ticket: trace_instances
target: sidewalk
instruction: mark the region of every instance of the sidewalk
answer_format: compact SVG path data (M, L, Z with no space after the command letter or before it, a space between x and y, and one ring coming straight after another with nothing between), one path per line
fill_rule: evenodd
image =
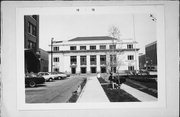
M127 85L123 84L121 85L121 89L122 89L133 96L139 100L143 102L148 101L157 101L157 98L152 96L148 94L138 90Z
M100 84L97 78L97 76L90 76L89 78L88 76L87 82L79 97L77 101L77 103L86 103L91 102L89 103L96 102L94 103L99 102L109 102L109 100Z

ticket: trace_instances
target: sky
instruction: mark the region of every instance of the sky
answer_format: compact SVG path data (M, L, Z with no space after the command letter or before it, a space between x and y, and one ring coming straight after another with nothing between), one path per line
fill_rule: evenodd
M52 37L56 41L63 41L72 39L77 37L92 36L109 36L109 29L113 26L117 26L120 31L120 38L123 39L127 39L131 38L136 40L138 42L137 47L140 48L139 53L146 53L143 51L145 51L144 47L148 44L155 41L156 39L156 22L152 20L152 19L149 15L149 14L100 14L86 14L74 15L70 14L72 15L40 15L39 26L39 34L40 48L41 48L47 51L50 50L50 42ZM133 26L133 22L134 20L134 24Z

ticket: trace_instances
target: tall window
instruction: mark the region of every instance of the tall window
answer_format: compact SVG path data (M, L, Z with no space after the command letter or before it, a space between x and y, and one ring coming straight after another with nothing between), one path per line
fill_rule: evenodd
M32 15L32 16L36 21L37 19L37 15Z
M90 50L96 50L96 46L90 46Z
M106 45L100 45L100 50L102 50L106 49Z
M134 56L132 55L128 55L128 60L134 60Z
M90 55L90 64L92 65L96 65L96 55Z
M100 64L102 65L106 65L106 55L100 55Z
M59 57L54 57L53 60L54 58L54 62L59 62Z
M128 44L127 47L127 49L133 49L133 44Z
M36 34L37 30L36 26L29 22L28 23L28 33L32 34L32 35L36 36L37 34L37 32Z
M110 60L111 64L114 63L116 63L116 55L110 55Z
M71 65L76 65L77 63L77 57L76 56L72 56L71 55L70 60Z
M96 73L96 67L91 67L91 73Z
M36 26L33 25L32 31L32 35L37 36L36 33L37 29Z
M86 46L80 46L80 50L86 50Z
M74 74L76 74L76 68L74 67L71 68L71 73Z
M101 67L101 73L106 73L106 67Z
M55 51L59 51L59 47L54 47L53 50Z
M109 48L112 49L116 49L116 45L110 45Z
M111 67L111 72L116 73L116 67Z
M31 49L35 50L36 48L36 43L32 42L33 41L28 41L28 48Z
M70 50L76 50L76 46L70 46Z
M132 70L130 71L134 70L134 66L128 66L128 70Z
M80 64L82 65L86 65L87 61L86 63L86 56L80 56Z
M86 73L86 67L81 67L81 73L84 73L82 74Z

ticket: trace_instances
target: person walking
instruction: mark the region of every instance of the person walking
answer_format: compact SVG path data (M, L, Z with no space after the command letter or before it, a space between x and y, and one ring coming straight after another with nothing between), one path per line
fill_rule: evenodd
M114 88L114 78L112 74L113 73L110 73L109 80L112 87L113 90Z

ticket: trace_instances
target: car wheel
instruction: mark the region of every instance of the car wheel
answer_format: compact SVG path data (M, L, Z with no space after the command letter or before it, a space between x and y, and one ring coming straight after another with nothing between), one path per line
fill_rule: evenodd
M58 80L61 80L61 77L58 77Z
M29 84L30 87L35 87L36 85L37 84L33 81L29 82Z
M54 80L51 78L50 77L49 82L52 82Z

